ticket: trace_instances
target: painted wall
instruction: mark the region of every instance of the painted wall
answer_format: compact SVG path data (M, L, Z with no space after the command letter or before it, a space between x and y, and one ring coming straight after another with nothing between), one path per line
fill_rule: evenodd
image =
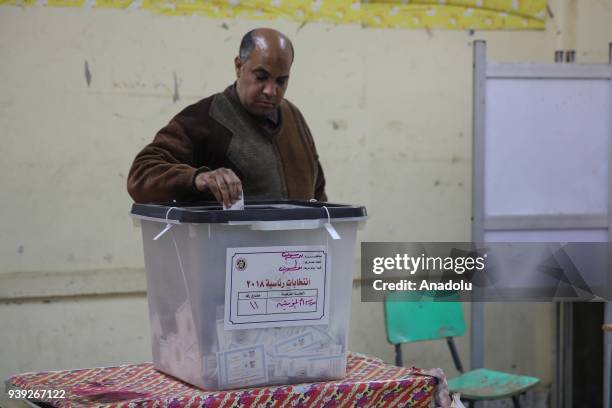
M133 156L169 118L188 104L222 89L233 81L232 61L243 33L257 25L270 25L286 33L295 41L296 57L287 97L299 106L311 126L326 174L330 201L364 204L372 217L358 238L365 241L456 241L470 239L471 191L472 40L486 39L490 61L552 62L555 49L576 49L577 62L607 62L608 42L612 41L612 3L601 0L551 0L552 18L548 19L546 30L533 32L482 32L423 30L365 29L358 25L307 24L158 16L143 11L76 8L0 7L0 127L3 141L0 181L3 202L0 218L0 379L16 372L116 364L150 359L141 237L128 216L131 201L125 190L125 178ZM553 365L553 307L545 304L487 305L486 363L492 368L540 376L545 388L551 384ZM360 303L358 288L354 289L351 349L393 361L392 347L386 343L381 305ZM426 367L439 366L455 374L443 343L405 346L405 363ZM469 362L468 337L459 340L461 356Z

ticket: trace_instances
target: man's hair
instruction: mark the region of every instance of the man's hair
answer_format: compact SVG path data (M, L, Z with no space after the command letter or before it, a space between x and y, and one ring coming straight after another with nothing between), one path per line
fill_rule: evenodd
M255 47L255 40L257 29L253 29L246 33L243 37L240 44L239 53L239 57L243 62L247 61ZM279 32L280 36L286 40L289 44L291 50L292 56L292 62L293 62L295 55L293 46L291 41L283 34Z

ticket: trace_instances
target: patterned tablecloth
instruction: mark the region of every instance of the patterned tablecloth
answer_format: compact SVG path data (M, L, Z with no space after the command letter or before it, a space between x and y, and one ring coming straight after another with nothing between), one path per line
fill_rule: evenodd
M187 407L365 407L432 407L437 379L416 368L403 368L384 364L381 360L350 352L348 359L348 374L345 379L337 381L210 392L196 388L155 370L151 363L62 371L27 373L14 376L8 380L9 385L25 390L65 390L65 399L43 400L57 407L168 407L172 408Z

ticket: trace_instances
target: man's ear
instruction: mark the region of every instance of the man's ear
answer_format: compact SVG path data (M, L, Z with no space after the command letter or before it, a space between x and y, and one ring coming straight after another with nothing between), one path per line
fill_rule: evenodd
M240 70L242 66L242 62L239 56L236 56L234 60L235 69L237 78L240 78Z

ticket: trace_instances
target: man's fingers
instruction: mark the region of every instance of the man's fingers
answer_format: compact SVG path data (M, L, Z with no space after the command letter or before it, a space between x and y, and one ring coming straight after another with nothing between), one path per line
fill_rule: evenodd
M227 207L231 206L232 202L229 187L224 178L222 172L217 172L214 177L220 193L222 199L221 202Z
M223 197L214 177L208 177L206 180L206 186L210 192L214 195L215 199L220 203L223 203Z
M221 168L198 175L198 179L196 179L196 187L202 190L208 189L214 196L218 202L228 207L241 198L242 194L242 185L240 180L231 169L224 168Z
M242 184L241 184L240 180L238 180L235 185L236 191L237 200L239 200L243 198Z
M242 186L240 180L231 169L223 169L223 176L224 180L228 187L232 201L232 203L238 201L242 194Z

